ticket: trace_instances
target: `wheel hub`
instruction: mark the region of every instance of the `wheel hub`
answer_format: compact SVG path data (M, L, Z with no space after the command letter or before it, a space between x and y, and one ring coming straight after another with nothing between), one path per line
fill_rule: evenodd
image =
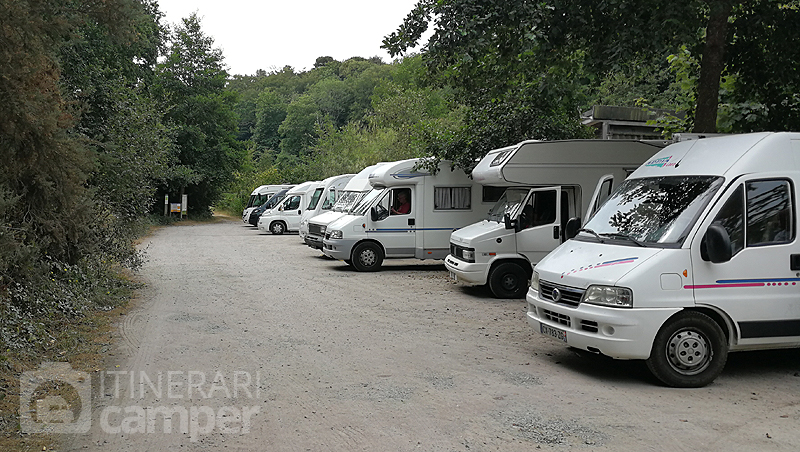
M675 333L668 342L667 357L670 364L675 370L685 375L692 375L702 372L710 363L712 352L710 345L704 336L693 330L680 330Z
M508 274L503 276L502 283L505 289L512 291L516 289L517 285L517 279L514 275Z
M368 249L361 252L360 256L360 260L363 265L368 267L373 265L376 261L376 256L374 251Z

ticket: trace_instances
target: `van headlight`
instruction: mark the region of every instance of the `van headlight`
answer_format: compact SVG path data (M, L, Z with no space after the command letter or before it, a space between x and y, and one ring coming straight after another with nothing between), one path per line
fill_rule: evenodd
M581 302L586 303L606 306L632 308L632 291L626 288L611 286L592 285L587 289L582 298Z
M539 273L534 271L531 280L530 289L535 290L533 291L539 292Z
M341 239L343 238L343 234L341 230L333 230L329 232L331 233L330 234L329 238L332 239Z
M463 249L462 252L462 256L464 260L470 263L474 263L475 261L475 250Z

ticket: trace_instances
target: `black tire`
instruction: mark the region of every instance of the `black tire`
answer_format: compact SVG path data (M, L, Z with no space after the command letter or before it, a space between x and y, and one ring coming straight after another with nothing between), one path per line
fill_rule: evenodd
M384 258L383 252L380 246L372 242L362 242L353 249L351 262L353 267L357 270L363 272L373 272L379 270Z
M712 382L721 372L727 360L728 346L724 332L715 321L703 313L692 311L685 311L674 316L665 323L655 337L650 357L646 361L647 366L652 374L667 386L685 388L702 387Z
M524 269L515 263L507 262L499 265L492 270L489 276L488 286L495 297L500 298L518 299L524 297L528 289L528 276Z
M270 226L270 230L273 235L282 235L286 230L286 228L282 221L274 221Z

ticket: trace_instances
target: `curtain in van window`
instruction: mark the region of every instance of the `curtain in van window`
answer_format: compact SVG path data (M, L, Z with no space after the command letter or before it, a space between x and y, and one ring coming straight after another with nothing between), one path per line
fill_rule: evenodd
M434 210L467 210L471 208L471 187L434 187Z

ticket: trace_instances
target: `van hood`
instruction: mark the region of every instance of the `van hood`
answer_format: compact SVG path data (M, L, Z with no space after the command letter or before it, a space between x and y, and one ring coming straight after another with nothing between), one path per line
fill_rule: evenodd
M309 219L309 223L313 223L319 225L328 225L328 224L344 215L344 212L328 211L327 212L317 215Z
M592 284L614 285L627 274L649 259L663 251L663 248L651 248L569 240L557 248L536 265L536 269L541 279L558 284L585 289Z
M462 246L467 246L488 236L492 236L493 237L498 235L498 230L505 231L505 225L494 221L484 220L465 227L452 232L450 240L451 242Z

